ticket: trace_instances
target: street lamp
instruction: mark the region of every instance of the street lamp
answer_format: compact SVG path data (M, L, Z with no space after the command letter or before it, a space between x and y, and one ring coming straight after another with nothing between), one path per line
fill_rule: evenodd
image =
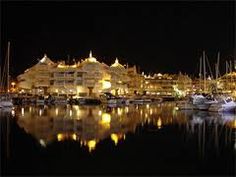
M11 82L12 90L13 93L15 91L15 87L16 83L15 82Z

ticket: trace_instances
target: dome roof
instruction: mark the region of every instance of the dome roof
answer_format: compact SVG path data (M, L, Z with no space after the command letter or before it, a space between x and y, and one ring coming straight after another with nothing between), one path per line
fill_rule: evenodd
M90 62L97 62L97 59L92 56L92 50L91 52L90 50L89 57L85 59L85 61Z
M125 69L123 65L120 64L117 58L116 57L115 63L110 66L113 68L118 68Z
M92 53L90 50L89 58L84 59L86 60L82 60L82 61L79 65L80 67L86 70L88 69L91 70L102 70L106 69L105 70L109 69L109 65L108 67L105 63L100 63L100 62L95 59L97 58L92 57Z

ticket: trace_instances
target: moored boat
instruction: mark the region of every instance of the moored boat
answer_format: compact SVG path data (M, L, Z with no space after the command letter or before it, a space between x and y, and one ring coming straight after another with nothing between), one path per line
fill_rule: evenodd
M214 98L201 95L193 95L192 98L192 102L195 107L199 110L208 110L212 103L213 104L218 103L216 102L218 101L214 100Z
M233 100L232 98L228 97L229 98L224 97L220 97L218 98L217 99L217 103L213 104L211 104L210 108L209 106L209 111L216 112L235 112L236 110L236 104Z

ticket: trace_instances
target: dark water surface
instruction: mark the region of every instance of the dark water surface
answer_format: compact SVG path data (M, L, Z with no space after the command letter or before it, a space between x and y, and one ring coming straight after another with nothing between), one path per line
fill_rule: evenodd
M232 114L225 114L191 111L176 111L174 107L174 103L162 103L164 104L145 105L109 108L104 106L51 106L37 107L33 106L15 107L13 111L6 111L0 110L1 134L1 174L4 175L190 175L235 176L235 156L236 146L235 141L236 119L236 115Z

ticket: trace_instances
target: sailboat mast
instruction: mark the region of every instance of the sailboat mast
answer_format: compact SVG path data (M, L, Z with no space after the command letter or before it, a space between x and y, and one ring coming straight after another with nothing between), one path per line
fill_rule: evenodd
M215 75L215 80L216 92L218 92L218 86L217 82L218 84L219 72L219 68L220 56L220 52L218 52L217 57L217 62L215 66L216 76Z
M226 74L228 74L228 62L226 60Z
M201 74L202 70L202 57L200 57L200 62L199 73L199 77L201 81L202 72Z
M203 69L204 83L204 92L206 92L206 68L205 55L205 51L203 51Z
M216 72L216 80L218 80L219 74L219 66L220 56L220 52L218 52L217 59Z
M9 78L10 80L9 75L9 64L10 50L10 42L8 42L8 46L7 55L7 93L9 93Z
M200 61L199 74L199 78L200 90L202 87L202 57L200 57Z

